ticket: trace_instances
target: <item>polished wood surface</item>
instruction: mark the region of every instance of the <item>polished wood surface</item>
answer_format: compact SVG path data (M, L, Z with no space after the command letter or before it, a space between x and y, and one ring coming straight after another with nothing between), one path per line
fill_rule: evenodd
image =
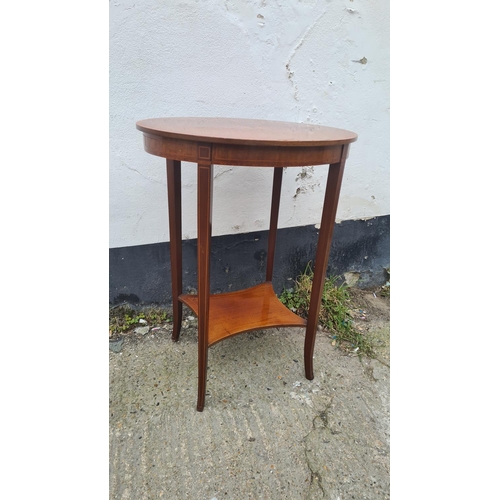
M324 284L334 229L335 217L338 204L345 161L345 156L340 162L329 166L329 171L328 175L319 236L315 261L313 282L312 286L310 304L308 312L308 321L304 349L304 358L306 378L310 380L314 379L313 362L313 354L319 315Z
M293 166L318 165L334 163L340 160L342 149L342 145L328 146L281 146L245 146L233 144L212 143L212 162L220 165L245 166L280 167ZM154 155L181 161L197 162L198 156L198 143L194 140L184 140L165 137L160 135L144 134L144 147L147 152Z
M170 117L148 119L137 122L137 128L143 132L154 135L158 135L174 139L194 140L214 143L265 146L329 146L354 142L357 138L357 134L346 130L336 128L304 123L295 123L264 120L206 117Z
M306 327L306 321L295 314L283 305L278 299L270 282L266 282L251 288L234 292L210 295L208 345L210 346L228 337L241 333L264 328L287 326ZM181 295L180 300L190 308L197 315L200 321L201 316L198 295Z
M173 325L172 340L178 341L182 320L182 304L178 298L182 293L182 263L181 204L181 174L180 161L167 159L167 182L168 204L170 240L171 267L172 289Z
M210 321L210 259L212 219L213 177L213 166L209 164L198 163L198 236L197 247L198 269L198 307L199 311L198 330L198 400L197 407L198 411L202 411L204 406L205 398L209 341Z
M270 225L268 240L268 248L266 274L266 281L272 282L276 241L278 222L279 208L281 193L283 170L282 168L275 168L274 170L272 194Z
M357 139L357 134L345 130L314 125L258 120L210 118L156 118L137 122L137 128L143 132L145 150L151 154L167 158L167 175L174 317L173 340L178 340L182 316L181 302L191 308L198 317L198 412L204 409L207 377L208 347L222 340L240 333L262 328L286 326L306 326L304 350L305 375L309 379L313 378L313 354L320 306L344 167L350 144ZM213 164L240 166L259 166L274 167L267 266L265 283L242 291L214 295L210 295L210 244L212 228ZM283 167L305 166L330 164L314 271L314 277L307 322L290 311L277 299L272 286L272 281ZM181 161L198 163L198 295L182 295L181 210Z

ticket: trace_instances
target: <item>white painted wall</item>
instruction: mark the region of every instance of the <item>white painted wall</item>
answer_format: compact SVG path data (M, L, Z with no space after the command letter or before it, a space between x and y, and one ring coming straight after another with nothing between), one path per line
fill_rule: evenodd
M306 122L348 129L359 134L358 141L353 144L346 167L337 217L340 221L389 214L389 0L133 0L110 1L110 248L169 241L165 160L148 154L143 150L142 135L134 126L139 119L166 116L223 116ZM268 227L273 169L215 166L213 235L263 230ZM319 223L328 167L320 166L304 168L287 168L284 175L279 227L285 227ZM196 238L196 168L193 163L183 166L183 237Z

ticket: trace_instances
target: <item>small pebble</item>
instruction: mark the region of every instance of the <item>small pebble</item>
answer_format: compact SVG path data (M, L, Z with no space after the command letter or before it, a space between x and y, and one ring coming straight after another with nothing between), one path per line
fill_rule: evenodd
M119 340L111 341L109 343L109 349L113 352L118 353L121 351L123 343L123 339L117 339Z

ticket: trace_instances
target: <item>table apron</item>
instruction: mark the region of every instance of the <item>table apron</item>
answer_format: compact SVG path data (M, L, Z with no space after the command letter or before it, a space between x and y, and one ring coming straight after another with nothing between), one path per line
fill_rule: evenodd
M262 166L277 167L300 166L331 164L339 162L342 155L343 145L323 146L263 146L211 143L211 164L238 166ZM148 153L173 160L185 161L197 163L199 159L198 154L198 142L181 139L170 138L144 133L144 147Z

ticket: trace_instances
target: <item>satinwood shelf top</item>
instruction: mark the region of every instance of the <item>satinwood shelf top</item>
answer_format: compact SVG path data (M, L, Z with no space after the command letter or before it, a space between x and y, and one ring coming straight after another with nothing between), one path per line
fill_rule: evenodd
M264 120L227 118L195 117L169 117L167 118L155 118L138 121L136 127L142 132L169 138L229 144L276 146L330 146L350 143L356 141L358 134L345 130L336 128L305 123L296 123Z

